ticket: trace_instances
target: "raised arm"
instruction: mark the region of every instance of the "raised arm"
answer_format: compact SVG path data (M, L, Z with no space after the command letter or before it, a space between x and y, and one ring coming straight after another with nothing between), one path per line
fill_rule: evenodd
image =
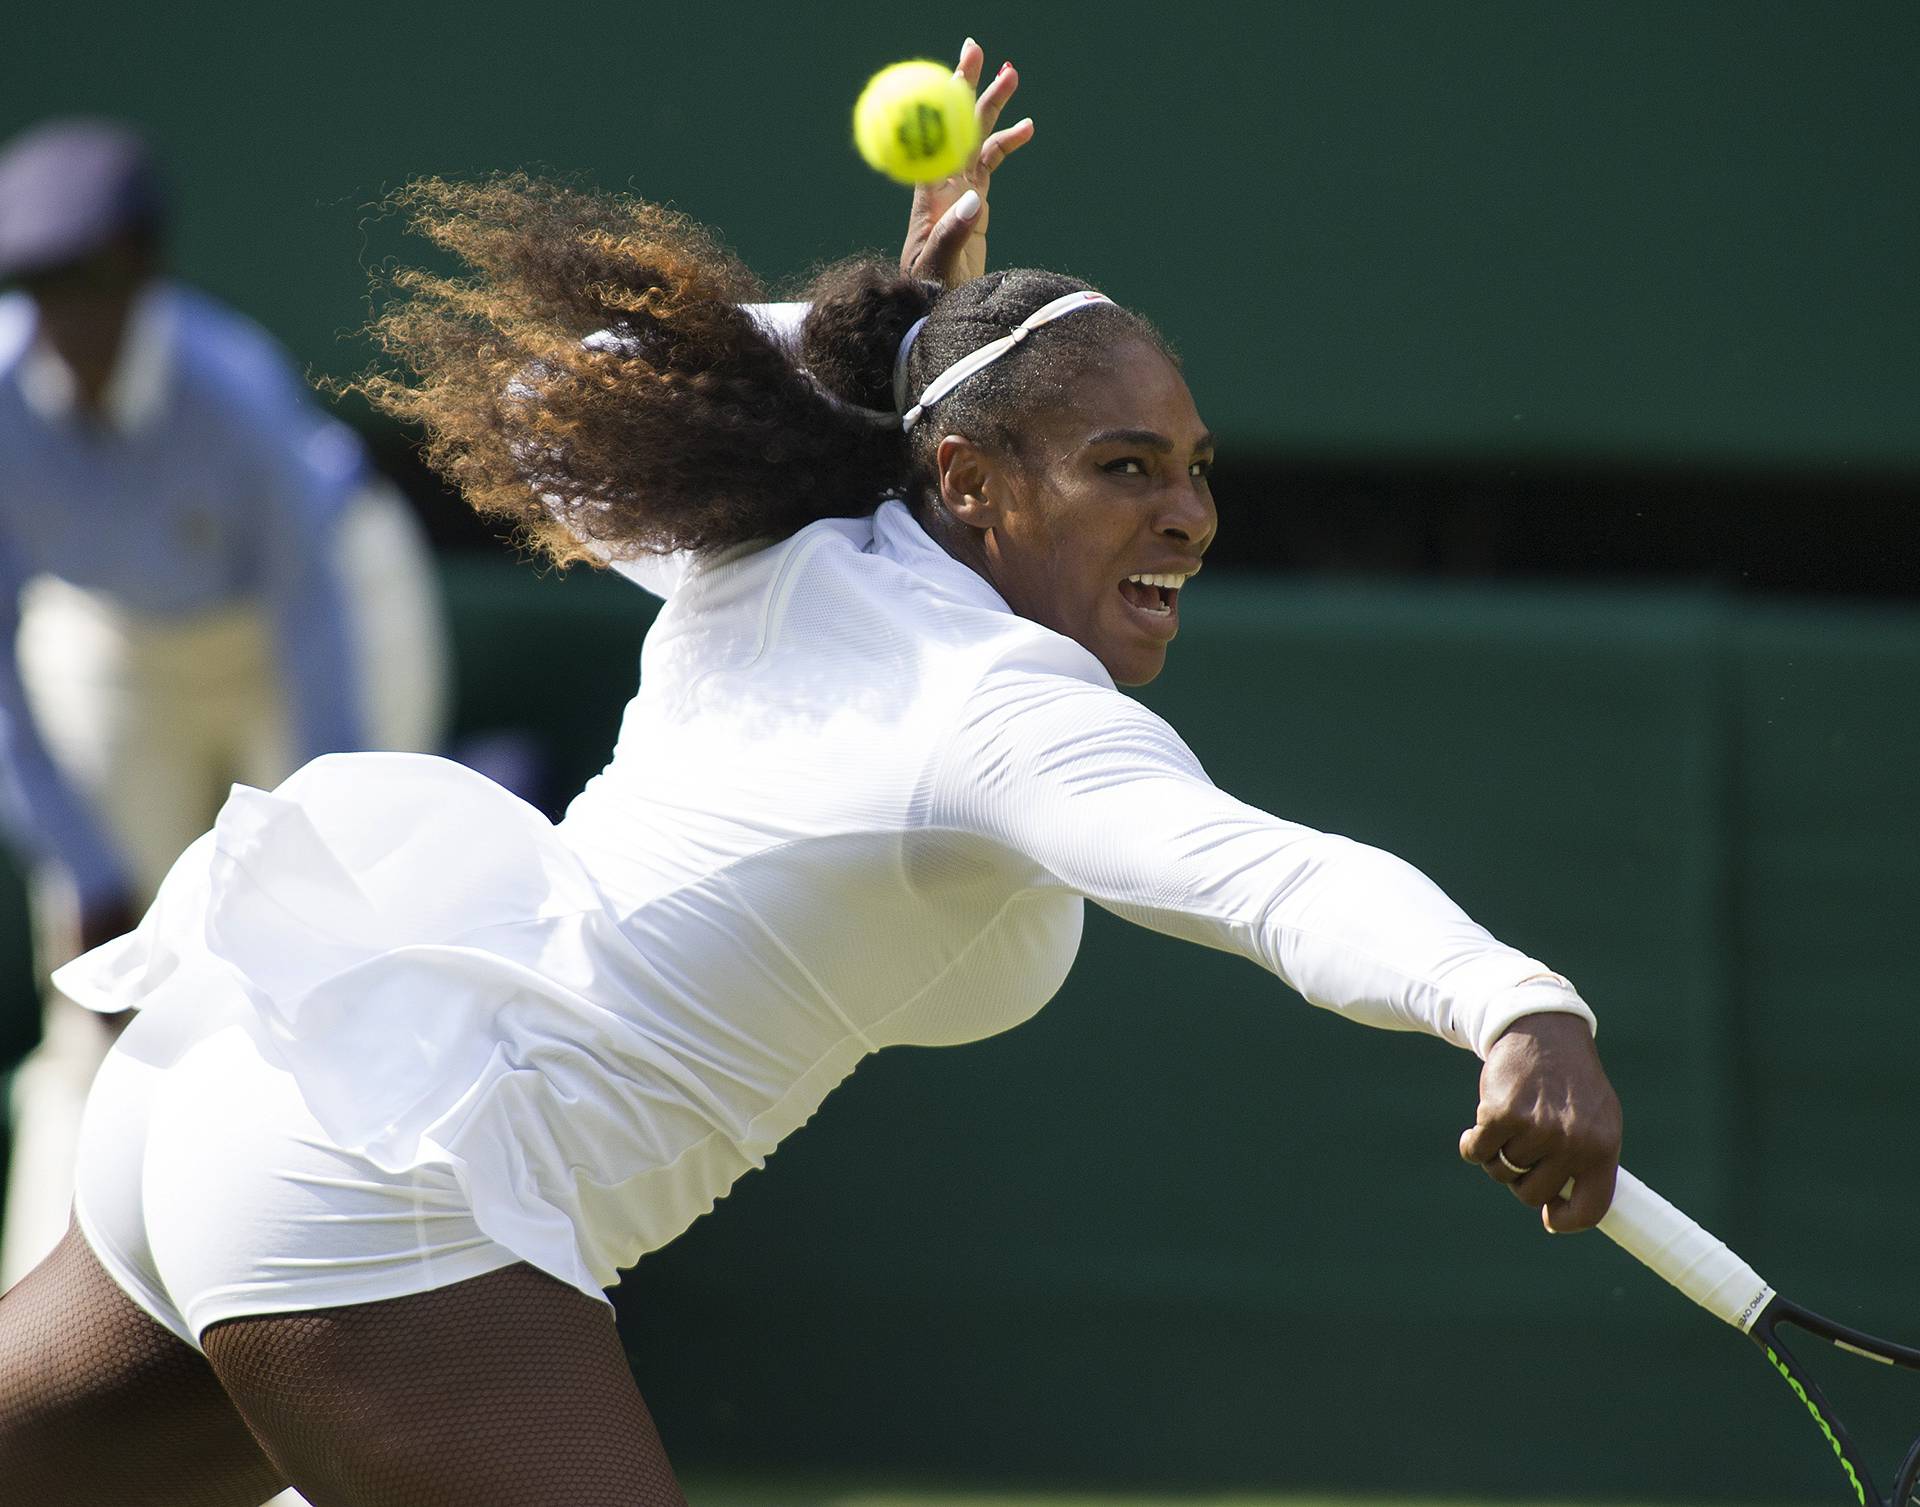
M979 92L975 108L982 143L958 173L914 189L900 260L901 270L953 287L979 276L986 268L989 191L993 174L1013 152L1032 139L1034 124L1029 117L1001 130L997 123L1020 82L1012 63L1006 62L982 90L979 86L985 52L969 37L962 48L955 73ZM606 560L611 569L656 596L671 599L693 562L690 553L682 552ZM795 349L808 304L798 302L750 304L745 306L766 333ZM617 350L620 338L609 329L587 337L585 344ZM550 485L535 477L535 489Z
M982 91L979 86L986 55L970 36L962 46L955 75L979 92L975 107L981 145L957 174L915 188L900 260L901 270L956 288L986 271L989 194L993 174L1012 153L1032 139L1035 123L1027 117L1004 129L997 129L1002 112L1019 85L1018 73L1010 61L1004 63Z

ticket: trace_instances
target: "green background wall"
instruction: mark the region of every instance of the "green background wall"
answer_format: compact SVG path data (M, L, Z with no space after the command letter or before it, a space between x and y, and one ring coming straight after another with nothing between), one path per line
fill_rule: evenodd
M409 176L542 164L667 199L725 230L753 266L775 279L897 234L899 195L853 157L847 114L865 74L897 56L953 53L966 29L1021 64L1040 135L995 192L995 257L1069 267L1152 314L1186 351L1203 411L1233 450L1565 455L1912 470L1920 458L1920 289L1913 249L1920 244L1920 7L1907 0L1562 0L1307 0L1170 7L1150 0L989 0L949 12L897 5L506 3L105 5L10 6L0 56L0 134L51 110L104 109L147 122L177 170L181 267L282 333L303 362L335 373L360 364L366 264L404 249L391 227L365 226L363 206Z

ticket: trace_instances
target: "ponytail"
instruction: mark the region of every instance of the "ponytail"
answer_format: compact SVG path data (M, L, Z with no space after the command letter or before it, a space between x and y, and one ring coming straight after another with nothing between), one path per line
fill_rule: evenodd
M381 411L423 429L425 458L480 514L504 521L558 562L718 549L753 539L784 537L818 517L866 515L906 483L907 444L889 410L868 366L889 362L900 332L931 304L931 289L867 261L830 270L822 279L796 351L741 307L762 295L756 279L712 234L678 213L632 197L601 195L515 173L471 184L422 179L395 195L412 228L465 263L464 277L400 270L370 334L395 367L368 373L352 386Z

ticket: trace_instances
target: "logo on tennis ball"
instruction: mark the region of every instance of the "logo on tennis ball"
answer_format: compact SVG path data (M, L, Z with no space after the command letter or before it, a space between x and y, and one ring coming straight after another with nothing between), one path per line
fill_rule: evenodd
M944 119L937 108L925 102L917 102L901 120L895 133L901 150L909 160L937 159L944 147L948 135Z
M853 122L855 142L864 160L873 168L902 183L929 182L958 172L978 143L972 89L946 65L924 60L909 60L881 69L868 83L855 104Z

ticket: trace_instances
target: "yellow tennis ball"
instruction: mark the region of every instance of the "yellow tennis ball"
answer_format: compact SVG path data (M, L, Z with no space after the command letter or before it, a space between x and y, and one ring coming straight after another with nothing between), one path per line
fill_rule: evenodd
M872 76L853 107L854 140L865 162L902 184L929 182L957 172L975 148L978 138L972 90L947 66L932 61L916 60L894 63Z

